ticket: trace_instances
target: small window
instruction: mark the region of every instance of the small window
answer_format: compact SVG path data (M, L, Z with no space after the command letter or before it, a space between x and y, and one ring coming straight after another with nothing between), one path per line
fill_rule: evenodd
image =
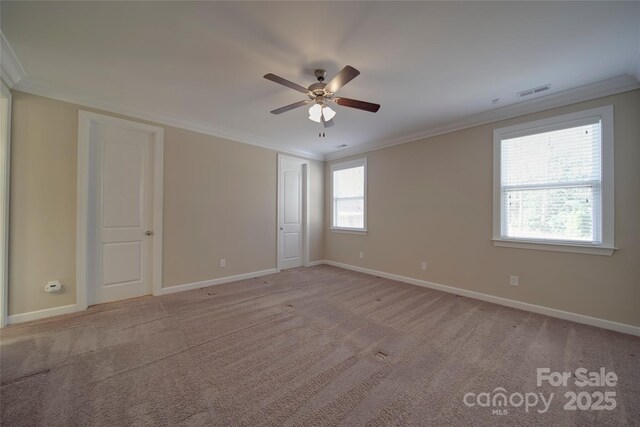
M611 254L613 249L613 107L600 108L506 128L494 130L494 240L498 246L511 246L536 249L550 249L581 252Z
M331 169L332 177L332 230L341 231L366 232L366 159L360 159L352 161L332 165Z

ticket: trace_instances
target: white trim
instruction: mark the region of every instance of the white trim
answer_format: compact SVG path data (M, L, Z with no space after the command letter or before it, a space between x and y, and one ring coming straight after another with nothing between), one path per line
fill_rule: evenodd
M324 161L324 155L306 150L286 148L272 144L266 139L246 132L235 130L220 126L153 111L90 95L78 90L26 77L17 84L14 89L29 93L104 111L124 115L132 118L144 120L160 124L188 130L229 140L235 141L297 156Z
M493 242L494 246L581 253L601 255L611 255L615 249L615 212L614 189L614 126L613 105L609 105L591 109L513 125L494 129L493 135ZM528 239L522 238L508 238L502 236L501 171L501 142L506 139L566 128L569 122L573 127L586 123L593 123L596 119L601 121L602 142L601 209L602 228L601 233L601 244L597 245L585 244L578 242Z
M365 229L358 229L344 228L340 228L330 227L329 230L334 233L355 234L363 235L367 235L369 230Z
M436 126L422 132L364 145L341 149L326 155L325 160L334 160L411 142L419 141L436 136L512 118L578 103L633 90L640 88L640 79L636 80L632 77L625 75L564 91L543 96L472 115L453 121L441 126Z
M311 190L310 175L311 177L310 164L311 163L306 159L302 166L303 170L303 186L304 190L303 199L303 240L304 238L303 247L304 254L303 261L303 266L309 266L310 248L310 216Z
M230 276L197 282L160 288L159 295L163 295L185 291L217 285L243 280L254 278L277 273L281 271L276 268Z
M76 303L75 304L67 305L23 313L12 315L8 317L8 324L13 324L57 316L72 313L79 311Z
M368 170L367 157L360 158L353 159L343 162L331 164L330 169L330 189L329 187L331 204L330 223L330 231L357 234L367 234L368 226L367 217L368 211L367 207L368 201L368 183ZM334 172L346 169L354 168L364 166L363 181L364 179L363 200L363 229L356 228L336 227L334 223L335 207L333 191L334 185L333 186Z
M89 121L81 119L80 115L83 111L79 112L78 127L77 172L76 231L76 304L79 310L85 310L88 306L87 286L89 282L87 275L88 274L87 267L88 231L89 201L89 139L90 128Z
M428 138L515 117L612 95L640 88L640 78L631 74L609 79L560 92L550 94L461 118L440 126L436 126L421 132L354 147L344 148L325 155L317 152L292 148L279 147L256 135L226 128L208 123L201 122L152 111L89 95L81 91L48 82L38 80L25 76L15 85L13 89L101 110L161 124L257 146L292 155L318 160L334 160ZM629 70L640 67L640 62Z
M77 207L76 252L76 303L79 311L88 308L88 290L93 276L88 267L88 251L92 246L89 236L89 220L91 201L89 170L90 160L89 154L90 132L90 123L96 123L112 125L143 131L153 135L154 147L154 187L153 264L152 295L158 295L162 286L162 260L163 226L162 218L163 204L163 148L164 132L162 128L150 125L117 118L105 115L79 110L78 119Z
M1 130L5 133L5 144L0 145L0 159L2 159L0 166L0 200L1 204L0 211L0 314L0 328L6 325L8 321L8 266L9 244L9 217L10 187L11 123L12 96L10 89L4 81L0 81L1 93L8 97L8 111L6 128Z
M335 171L357 167L364 165L366 166L367 160L366 156L361 158L353 159L346 161L338 163L333 163L331 166L331 171Z
M277 273L280 271L276 268L215 279L192 283L161 288L153 296L165 295L200 288L254 278ZM87 308L81 308L76 304L61 306L9 316L7 324L13 324L52 317L84 310ZM323 264L324 260L312 262L312 266Z
M322 265L326 263L326 261L324 260L317 260L315 261L311 261L306 264L305 267L312 267Z
M0 50L1 54L0 63L0 70L2 78L10 88L12 88L19 83L22 79L26 77L26 73L14 51L2 32L0 30Z
M573 244L555 243L528 241L522 241L510 239L493 239L493 245L497 247L505 247L521 249L526 249L575 253L596 255L611 256L617 248L615 247L585 245Z
M467 290L417 279L327 260L310 261L309 266L327 265L372 275L454 294L509 307L597 327L633 335L640 336L640 327L588 316L551 308ZM278 273L279 269L269 269L260 271L198 282L161 288L159 295L163 295L211 286L243 280ZM8 323L12 324L80 311L75 304L9 316Z
M152 295L159 295L163 281L163 220L164 204L163 200L164 178L164 129L157 128L156 138L154 141L154 204L154 223L153 236L154 249L153 260L153 280Z
M302 234L303 238L302 247L303 251L302 262L302 266L308 266L309 261L310 243L309 227L310 221L310 164L309 160L298 157L294 157L278 153L277 158L277 204L276 231L277 235L276 244L276 263L278 271L282 269L282 261L280 258L280 249L282 244L281 239L280 226L280 213L281 194L280 177L282 168L281 163L284 158L291 160L297 161L301 164L302 172L302 183L303 187L302 196Z
M324 264L398 281L441 291L509 307L570 321L637 336L640 336L640 327L607 320L547 307L504 298L491 295L426 281L351 265L341 263L325 259Z

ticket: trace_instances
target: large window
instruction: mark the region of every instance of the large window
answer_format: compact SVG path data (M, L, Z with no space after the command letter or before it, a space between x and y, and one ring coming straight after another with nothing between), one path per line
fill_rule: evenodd
M511 246L594 253L611 254L613 249L613 109L609 106L525 124L494 130L495 173L494 178L494 241L500 246Z
M332 165L331 169L332 179L332 230L340 231L341 230L345 231L366 232L366 159L356 160Z

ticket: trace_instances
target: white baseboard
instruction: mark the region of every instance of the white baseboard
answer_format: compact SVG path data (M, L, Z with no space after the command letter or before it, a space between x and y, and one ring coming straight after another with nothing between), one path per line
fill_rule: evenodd
M351 265L328 260L319 260L308 263L307 267L315 266L324 264L398 281L480 300L562 319L624 333L640 336L640 327L560 310L518 301L422 280ZM280 272L276 268L192 283L161 288L160 295L168 294L263 276ZM13 324L71 313L79 311L76 304L68 305L19 314L8 316L7 324Z
M279 272L278 268L266 270L209 280L199 282L173 286L165 288L161 288L159 295L169 294L199 288L226 283L262 276ZM14 324L41 319L80 311L77 304L74 304L51 308L8 316L7 324Z
M522 310L532 312L579 323L628 334L640 336L640 327L560 310L481 293L417 279L341 263L329 260L325 260L323 263L328 265L364 273L402 282L463 296Z
M263 276L271 274L278 273L279 269L271 269L231 276L197 282L161 288L158 295L164 295L179 292L227 283Z
M8 316L7 324L14 324L56 316L66 314L72 313L78 311L76 303L70 305L60 306L46 309L23 313Z

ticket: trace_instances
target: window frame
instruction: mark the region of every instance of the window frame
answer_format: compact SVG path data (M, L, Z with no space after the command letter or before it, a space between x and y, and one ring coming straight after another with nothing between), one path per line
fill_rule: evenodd
M495 129L493 135L493 245L502 247L580 253L611 256L616 248L614 244L614 131L613 105L600 107ZM501 145L503 140L578 126L596 118L601 121L601 168L601 225L601 243L597 244L558 240L545 240L521 238L511 238L502 235L501 170Z
M331 174L330 184L331 198L331 216L330 231L335 232L358 234L368 234L367 221L367 158L361 158L348 161L332 164L330 168ZM363 198L363 228L356 228L340 227L334 226L335 214L334 182L334 173L341 170L354 168L364 166L363 181L364 179Z

